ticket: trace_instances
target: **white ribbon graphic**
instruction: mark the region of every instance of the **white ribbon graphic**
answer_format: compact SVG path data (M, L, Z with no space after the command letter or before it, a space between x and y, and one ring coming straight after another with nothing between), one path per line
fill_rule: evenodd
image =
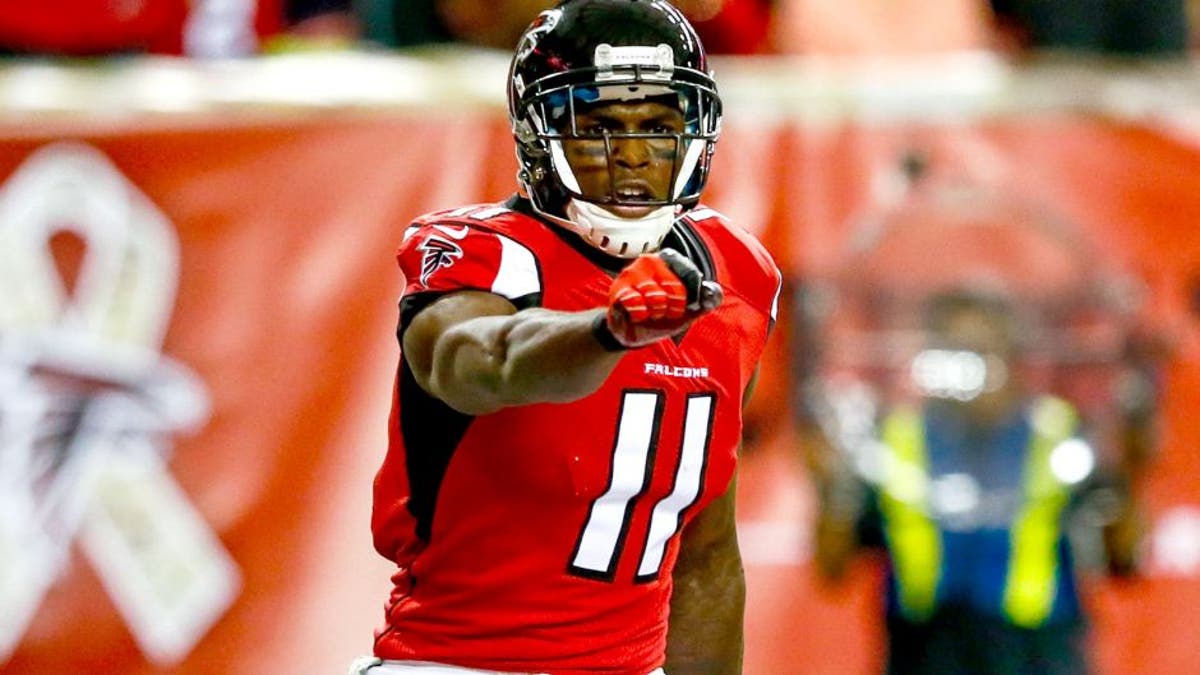
M39 150L0 188L0 664L15 650L48 590L70 561L70 544L77 538L146 656L163 665L180 661L235 598L240 582L237 567L166 468L170 434L195 429L207 419L209 402L203 384L189 369L160 352L173 307L178 273L178 245L170 222L102 154L85 144L59 143ZM64 230L77 236L87 245L73 292L64 283L50 249L51 237Z

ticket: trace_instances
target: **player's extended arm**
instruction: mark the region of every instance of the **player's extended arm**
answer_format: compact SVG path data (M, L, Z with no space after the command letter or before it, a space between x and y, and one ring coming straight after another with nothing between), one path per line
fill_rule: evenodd
M543 402L569 402L594 392L612 371L626 349L643 346L680 332L699 316L715 308L720 301L720 289L709 285L690 261L674 251L642 255L616 276L610 289L608 307L570 313L536 308L519 311L504 297L481 291L460 291L446 295L417 313L403 336L403 354L420 386L458 411L478 416L509 406Z
M745 597L745 577L736 536L734 501L736 489L734 480L723 495L712 502L692 520L682 534L680 552L674 569L665 670L668 675L741 675L744 646L743 629Z

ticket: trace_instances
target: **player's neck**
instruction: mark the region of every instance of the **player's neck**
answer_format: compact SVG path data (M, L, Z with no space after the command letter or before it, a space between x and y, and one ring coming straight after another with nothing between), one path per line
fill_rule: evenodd
M611 275L615 275L633 260L612 256L600 250L588 243L580 236L550 221L538 214L529 200L515 193L505 204L510 209L536 219L547 227L558 237L590 261Z

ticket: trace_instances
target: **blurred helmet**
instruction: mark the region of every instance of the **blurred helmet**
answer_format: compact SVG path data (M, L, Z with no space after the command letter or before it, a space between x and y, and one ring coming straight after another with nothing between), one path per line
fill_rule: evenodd
M612 255L631 257L658 247L678 214L696 205L705 184L720 128L721 104L703 46L691 25L679 11L663 0L568 0L540 14L521 37L510 68L508 107L520 165L518 180L538 212ZM610 172L613 166L613 138L673 139L675 151L669 193L665 199L618 194L612 185L607 195L585 195L565 155L563 140L590 138L575 127L576 108L610 102L631 102L650 99L678 105L686 120L682 133L605 133L604 138ZM642 218L618 218L603 206L654 207Z

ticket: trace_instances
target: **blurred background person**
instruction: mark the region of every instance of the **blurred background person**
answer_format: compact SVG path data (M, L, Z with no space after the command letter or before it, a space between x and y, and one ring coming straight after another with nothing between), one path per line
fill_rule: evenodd
M888 673L1087 673L1083 612L1069 539L1071 525L1103 523L1106 559L1112 572L1124 575L1135 571L1141 522L1126 479L1116 467L1100 467L1076 409L1064 400L1031 391L1021 377L1019 322L1006 299L961 290L931 298L926 309L927 347L917 355L911 370L921 396L883 409L877 439L859 460L867 468L857 473L847 467L826 477L814 551L819 572L838 579L859 547L881 548L887 561Z
M1133 325L1128 308L1115 303L1115 273L1065 228L1011 196L973 183L965 167L944 168L932 177L925 154L903 155L900 168L907 190L859 231L845 279L833 285L837 309L816 332L817 363L806 376L804 440L818 507L814 529L814 568L824 580L841 581L859 551L876 551L885 571L886 670L892 673L1084 673L1090 668L1080 571L1099 569L1122 578L1136 574L1145 527L1134 487L1155 446L1156 355Z

